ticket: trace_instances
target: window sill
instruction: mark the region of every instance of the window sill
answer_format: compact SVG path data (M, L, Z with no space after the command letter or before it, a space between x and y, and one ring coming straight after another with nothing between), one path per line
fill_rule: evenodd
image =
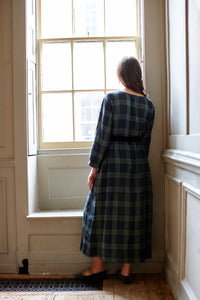
M89 154L90 152L91 147L87 147L89 148L74 148L58 149L39 149L37 154L41 156L44 155L66 155L83 154Z
M164 158L165 163L171 164L183 169L187 170L194 173L200 174L200 155L197 153L190 152L186 151L182 151L173 149L166 149L162 154L163 160Z
M77 209L73 209L75 210L56 211L41 211L32 213L28 215L27 214L27 219L49 219L66 218L82 218L83 216L83 210Z

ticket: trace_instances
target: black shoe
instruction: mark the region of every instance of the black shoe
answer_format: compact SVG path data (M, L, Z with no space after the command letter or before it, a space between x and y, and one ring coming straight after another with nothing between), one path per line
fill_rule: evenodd
M82 274L78 274L76 275L76 279L81 280L103 280L107 278L107 272L105 271L101 271L103 272L94 273L90 275L86 276Z
M131 274L128 276L121 275L121 270L120 270L116 272L116 278L117 278L123 282L125 284L131 284L133 281L133 274Z

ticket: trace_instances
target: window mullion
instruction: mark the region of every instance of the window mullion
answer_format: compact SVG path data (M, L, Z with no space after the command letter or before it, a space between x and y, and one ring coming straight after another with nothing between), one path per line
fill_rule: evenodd
M105 1L107 0L104 0L104 38L106 35L106 20L105 7Z
M96 42L104 40L109 40L113 41L117 40L119 41L128 40L133 41L138 39L138 36L110 36L108 37L98 36L96 37L80 37L62 38L41 38L40 41L44 43L51 43L58 42L56 43L63 42L69 42L74 41L72 42L79 41L81 42L86 41L96 41Z
M41 66L42 44L40 40L38 40L38 73L38 124L39 142L39 147L41 147L43 141L42 136L43 138L42 125L42 107L41 90L41 77L42 79L41 72ZM39 6L41 4L40 0L39 2Z
M136 46L137 56L138 58L142 57L140 55L140 49L139 44L140 44L138 39L136 39L135 42Z
M37 9L37 33L38 39L41 39L41 0L37 0L39 1L36 1Z
M140 30L141 30L140 21L141 18L139 17L141 12L139 0L136 0L136 12L137 10L136 16L137 20L136 21L136 27L137 25L136 34L137 35L136 44L137 56L141 61L141 49L140 44L141 44L138 38L140 35L141 37Z
M39 147L41 147L42 143L42 135L43 137L42 128L42 116L41 91L41 49L42 45L41 40L41 0L37 0L39 1L36 1L37 9L37 51L38 49L37 57L38 61L37 68L37 79L38 103L38 137Z
M74 5L74 0L70 0L72 1L72 36L76 35L75 34L75 20Z
M75 110L74 97L75 99L74 90L74 62L73 64L74 58L74 43L75 42L71 41L71 57L72 61L71 65L72 71L72 112L73 128L73 141L75 141Z
M106 71L106 51L107 41L105 40L103 41L104 53L104 83L105 87L104 85L105 89L105 92L106 94L107 86Z

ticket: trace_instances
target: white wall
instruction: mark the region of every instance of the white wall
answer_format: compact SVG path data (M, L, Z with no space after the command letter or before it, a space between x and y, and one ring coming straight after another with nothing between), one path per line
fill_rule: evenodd
M14 159L14 151L13 104L13 93L12 64L12 5L11 1L0 1L0 71L0 146L0 272L16 272L16 224L15 187L14 166L15 168Z
M200 61L199 55L200 39L200 6L199 1L195 0L182 1L180 0L168 0L166 3L167 34L168 88L168 114L167 118L168 122L168 146L163 155L165 162L165 212L166 270L167 278L176 299L200 299L200 290L199 286L200 270L200 237L199 233L200 227L199 217L200 211L200 120L200 106L199 93Z

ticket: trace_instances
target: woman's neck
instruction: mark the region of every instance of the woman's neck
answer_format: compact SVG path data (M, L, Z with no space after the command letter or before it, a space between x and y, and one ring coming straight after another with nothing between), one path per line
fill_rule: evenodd
M123 90L122 91L126 93L132 94L138 96L144 96L144 95L131 90L125 87L121 89Z

